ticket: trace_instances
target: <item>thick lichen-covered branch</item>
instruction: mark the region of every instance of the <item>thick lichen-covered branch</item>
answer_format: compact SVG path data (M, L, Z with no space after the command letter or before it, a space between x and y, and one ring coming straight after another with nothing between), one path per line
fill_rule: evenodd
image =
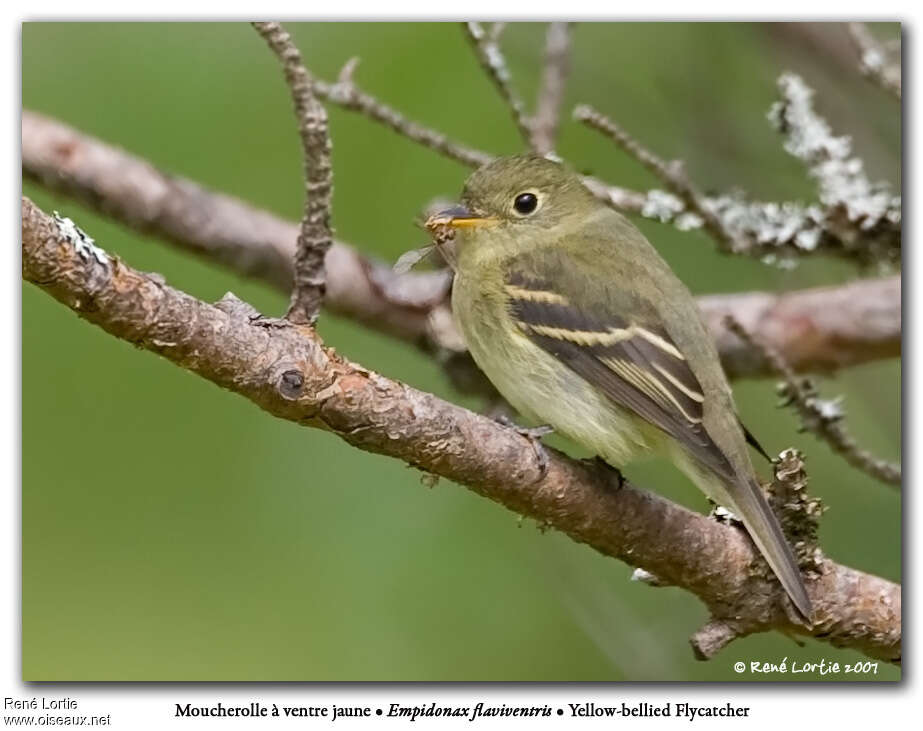
M24 110L22 122L22 157L24 174L55 191L69 195L135 229L161 237L186 250L215 261L240 274L256 277L285 293L291 292L293 259L299 226L252 206L156 168L149 163L54 120ZM702 309L719 346L725 368L731 377L758 377L772 372L764 356L726 329L723 316L729 312L779 352L796 371L831 371L865 361L901 355L901 295L900 276L876 280L862 280L848 285L785 293L742 293L699 298ZM443 272L395 273L390 267L360 254L347 244L335 241L326 256L327 290L325 303L331 310L389 334L423 346L446 362L457 384L467 389L485 386L464 353L446 301L450 280Z
M775 629L815 636L836 646L853 648L875 658L899 663L901 651L901 586L821 558L807 581L815 612L815 626L809 630L787 616L782 588L758 569L762 562L745 532L718 523L625 483L619 488L609 472L552 452L545 473L541 473L528 440L507 427L363 368L321 346L312 329L261 317L251 307L229 295L213 306L169 287L161 278L136 271L95 245L72 223L48 217L25 197L22 202L22 276L88 321L248 399L272 415L331 432L360 449L394 457L427 472L454 480L518 513L537 520L609 556L619 558L701 598L716 621L733 622L736 636Z
M289 35L278 22L258 22L253 25L282 63L286 80L293 100L303 154L305 186L305 201L294 261L294 285L287 317L293 321L304 324L313 324L317 319L326 290L325 257L332 243L330 218L332 199L331 145L326 111L315 97L313 80L303 64L300 53Z

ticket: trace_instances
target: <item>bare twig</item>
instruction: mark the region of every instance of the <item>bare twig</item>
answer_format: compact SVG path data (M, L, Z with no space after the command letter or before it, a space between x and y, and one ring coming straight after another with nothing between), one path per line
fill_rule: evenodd
M464 29L479 62L509 108L515 123L524 141L530 145L532 141L532 124L521 99L512 86L511 75L499 44L499 37L485 31L481 24L476 22L468 22L463 24Z
M353 80L351 74L341 74L341 79L336 83L332 84L319 80L315 80L314 89L317 97L338 105L345 109L356 112L391 129L395 133L464 165L475 168L487 163L494 157L490 154L458 143L448 138L445 134L408 119L398 111L360 89ZM347 66L350 72L354 69L356 61L352 58Z
M585 175L581 178L584 185L598 198L617 210L629 214L642 214L648 198L647 194L607 183L594 177Z
M865 76L879 86L900 100L902 93L902 78L900 56L899 51L897 60L889 58L889 54L883 46L874 36L865 24L860 22L852 22L847 24L848 30L859 57L860 69Z
M344 68L350 74L341 74L341 78L337 83L331 84L315 79L314 90L318 97L364 116L389 128L397 134L470 168L477 168L495 159L492 154L452 141L444 134L406 118L401 113L360 89L352 79L351 74L357 60L351 59ZM583 176L583 182L595 195L616 209L628 213L640 214L647 200L646 194L605 183L589 176Z
M492 22L488 34L489 40L494 43L499 43L503 32L506 30L507 22Z
M326 291L325 256L332 243L330 212L332 200L332 188L331 145L325 108L316 100L313 91L313 81L302 62L301 55L290 36L278 22L255 22L254 26L282 63L285 75L293 100L302 144L305 182L305 201L295 257L294 272L294 284L287 318L299 324L315 324Z
M844 413L839 399L825 400L820 398L813 383L807 379L798 377L782 356L750 333L731 315L726 320L727 327L753 347L761 348L770 364L784 380L779 393L785 400L784 405L794 405L802 421L803 429L811 432L830 446L833 451L843 457L850 465L887 484L901 487L901 466L876 457L860 447L852 436L848 434L843 423Z
M889 662L901 662L901 586L822 558L808 586L818 623L810 631L786 615L783 589L757 569L761 560L746 534L629 485L614 489L609 473L551 450L546 472L542 476L527 438L490 420L354 365L321 345L311 330L263 320L249 306L229 294L214 307L166 285L161 278L136 271L92 244L73 226L51 219L24 197L22 204L22 275L88 321L248 399L275 416L332 432L360 449L394 457L433 474L446 477L527 517L532 517L609 556L626 561L700 597L716 621L734 621L737 635L772 630L813 635L836 646L849 647Z
M705 199L690 181L681 162L677 160L667 163L632 137L614 121L588 105L580 105L574 109L574 119L604 134L637 160L664 183L670 191L681 199L688 211L692 211L700 217L706 229L725 251L733 252L746 247L737 241L737 237L705 203Z
M531 127L532 148L542 155L554 152L565 88L566 79L569 71L571 29L570 22L553 22L548 25L542 79Z
M134 229L162 237L181 248L218 262L238 273L260 279L286 294L291 291L297 225L231 197L208 190L189 180L154 168L151 164L63 124L26 110L22 117L22 161L24 174L57 192L72 196ZM704 297L699 302L719 346L726 372L732 377L758 377L771 372L762 352L749 346L724 327L723 316L732 312L748 329L781 353L797 371L829 371L870 360L901 355L901 297L900 276L885 279L859 281L850 285L787 293L745 293ZM326 257L327 291L325 303L331 310L437 353L463 390L486 388L486 382L459 347L459 339L446 300L449 282L441 272L418 272L397 276L390 267L363 256L345 243L334 242Z

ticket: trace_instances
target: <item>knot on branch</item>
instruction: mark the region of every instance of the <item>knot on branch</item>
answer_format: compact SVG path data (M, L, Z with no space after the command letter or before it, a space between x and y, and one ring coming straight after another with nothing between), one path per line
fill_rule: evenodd
M305 381L304 375L299 370L289 369L282 373L277 382L277 388L281 396L288 400L294 400L298 399L302 392Z

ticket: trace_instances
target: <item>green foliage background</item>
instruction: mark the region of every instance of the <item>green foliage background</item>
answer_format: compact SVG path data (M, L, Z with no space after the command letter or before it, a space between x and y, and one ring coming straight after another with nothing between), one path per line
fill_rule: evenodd
M735 643L708 664L693 660L686 638L707 618L703 605L684 591L629 583L630 569L444 481L431 490L404 464L354 450L330 435L274 419L246 402L90 326L30 284L22 286L23 678L32 680L741 680L731 667L736 660L855 660L861 656L812 641L800 648L782 635L755 636ZM141 156L158 166L295 219L302 204L299 146L287 93L277 61L247 24L83 24L25 24L22 37L22 103ZM851 133L873 176L900 182L899 106L854 71L844 28L813 26L834 45L824 47L793 26L734 24L585 24L577 25L567 109L584 100L611 114L665 157L684 157L695 179L710 190L738 186L767 199L809 198L813 191L800 165L785 154L765 118L780 72L795 69L818 89L818 105L839 133ZM514 127L455 24L315 24L291 27L312 71L330 80L350 56L360 56L357 83L412 117L497 154L521 150ZM336 187L333 219L339 237L387 261L426 241L412 221L430 199L457 193L468 171L349 112L330 106ZM776 406L771 381L734 384L744 419L772 451L794 444L807 453L813 488L830 508L822 524L822 545L834 559L899 581L902 513L896 492L848 468ZM161 272L171 284L211 302L230 290L270 315L284 312L286 297L114 224L71 201L26 182L23 191L46 210L58 209L137 269ZM836 262L816 259L786 273L749 260L719 256L705 237L644 221L639 224L695 292L790 288L849 280L855 272ZM900 363L886 362L848 370L822 386L826 394L844 393L852 430L868 447L891 459L900 457ZM437 366L417 351L328 315L320 321L323 337L345 354L390 376L476 408L481 404L454 394ZM559 151L576 166L630 187L656 186L646 172L604 139L566 119ZM537 85L543 26L515 23L503 38L518 86L530 100ZM704 499L667 464L629 467L628 476L696 509L707 510ZM869 679L896 679L900 671L886 666Z

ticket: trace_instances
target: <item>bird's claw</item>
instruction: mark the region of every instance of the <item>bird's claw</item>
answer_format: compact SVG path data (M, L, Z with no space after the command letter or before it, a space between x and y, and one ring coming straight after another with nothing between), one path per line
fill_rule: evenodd
M528 439L532 447L536 460L539 472L539 480L544 478L548 469L548 455L541 441L542 437L554 432L554 428L549 425L543 425L536 427L528 428L517 425L508 417L504 415L498 415L494 420L502 425L514 431L518 434Z

